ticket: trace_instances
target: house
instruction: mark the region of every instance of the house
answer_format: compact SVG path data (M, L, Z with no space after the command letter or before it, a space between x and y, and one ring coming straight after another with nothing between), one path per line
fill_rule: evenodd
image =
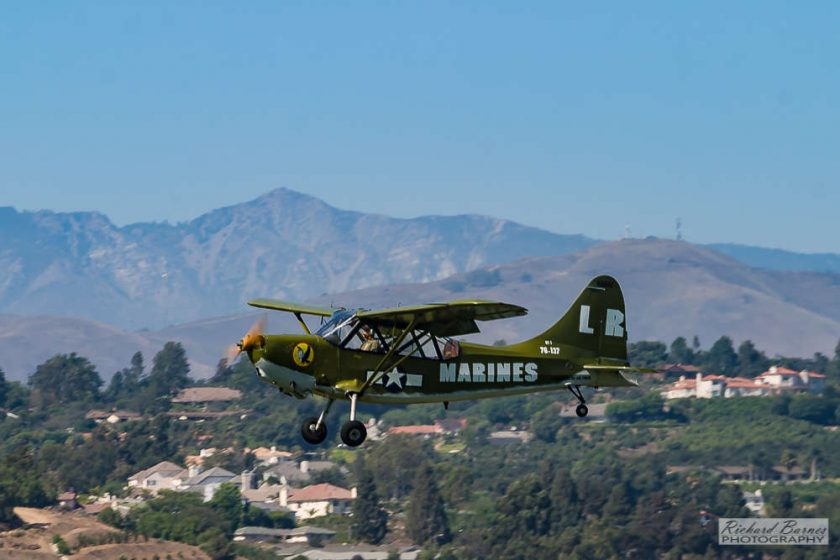
M464 418L445 418L441 419L436 419L433 424L438 427L444 435L457 435L467 427L467 420Z
M171 401L172 403L185 404L205 404L213 402L226 402L240 399L242 394L240 390L223 387L191 387L184 389L175 397Z
M116 424L120 422L135 421L143 419L141 414L132 412L116 410L111 411L91 410L85 416L86 419L93 420L98 424L105 422L112 424Z
M59 494L57 498L59 504L58 508L66 510L72 510L76 509L80 506L77 501L77 494L74 492L66 492Z
M289 461L293 456L292 452L277 450L276 446L272 446L271 448L261 447L256 448L250 451L254 456L258 463L264 466L274 465L282 461Z
M265 471L262 479L267 480L273 477L280 481L284 481L290 484L306 484L311 478L312 473L336 468L337 464L330 461L313 461L305 460L298 463L287 461L283 461Z
M333 514L349 514L352 503L356 496L356 489L349 490L326 483L311 485L298 490L290 490L286 484L281 490L280 497L280 504L287 507L294 512L297 519L306 519Z
M310 526L303 526L292 529L274 529L259 527L253 527L247 526L237 529L234 533L233 541L268 542L280 542L292 544L296 544L300 543L315 547L321 547L335 536L335 531L318 527Z
M735 482L740 481L750 481L754 479L753 470L752 466L716 466L711 470L721 475L722 480Z
M385 435L411 435L422 436L427 438L442 435L452 435L460 433L466 427L467 423L466 419L456 418L436 419L433 424L421 425L396 426L388 429Z
M527 431L504 430L490 433L487 438L487 442L492 445L505 445L527 443L533 438L533 434Z
M443 431L438 425L410 425L406 426L398 426L392 427L387 430L386 435L411 435L427 437L431 437L439 435L443 433Z
M743 496L745 503L745 507L750 511L753 516L760 517L765 515L765 502L760 488L754 492L744 491Z
M781 465L776 465L771 468L771 478L785 482L801 481L806 479L807 472L798 466L794 466L789 468Z
M771 366L769 369L756 377L756 381L764 385L773 389L775 394L785 391L809 391L815 393L821 392L824 389L826 376L822 374L805 370L798 372L791 369L779 366Z
M228 482L239 482L238 478L235 474L220 467L215 467L206 471L196 474L183 482L180 489L201 494L205 502L211 500L216 491L221 484Z
M158 494L161 489L173 490L178 489L181 485L189 476L189 472L182 467L168 461L164 461L148 469L139 472L132 476L128 480L128 486L150 491L154 495Z
M728 377L721 375L704 375L698 372L693 379L681 376L679 380L668 386L662 393L665 399L693 398L717 398L721 397L728 398L742 396L766 396L773 393L767 385L755 380L742 377Z

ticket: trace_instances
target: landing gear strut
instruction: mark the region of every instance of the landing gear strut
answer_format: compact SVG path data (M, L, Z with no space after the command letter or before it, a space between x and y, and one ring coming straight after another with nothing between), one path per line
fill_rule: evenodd
M567 387L572 394L578 399L579 403L576 409L576 413L578 417L585 417L588 413L588 408L585 403L585 400L580 389L580 385L567 385Z
M327 436L327 430L325 418L331 407L334 401L330 399L319 417L310 417L304 420L301 430L301 434L304 440L311 444L317 445L323 442Z
M342 425L340 434L343 442L350 447L356 447L363 443L366 438L366 429L363 423L356 419L356 411L358 396L357 392L349 394L351 405L350 420Z

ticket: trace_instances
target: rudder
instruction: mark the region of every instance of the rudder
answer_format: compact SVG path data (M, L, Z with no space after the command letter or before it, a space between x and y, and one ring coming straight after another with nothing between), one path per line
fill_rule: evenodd
M581 293L566 313L551 327L533 340L539 342L550 341L555 345L571 346L582 351L581 357L603 358L627 363L627 337L625 304L621 289L617 281L610 276L603 275L593 279Z

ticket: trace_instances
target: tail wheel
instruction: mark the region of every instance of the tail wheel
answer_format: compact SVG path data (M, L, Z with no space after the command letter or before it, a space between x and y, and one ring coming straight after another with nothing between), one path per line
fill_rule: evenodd
M587 416L588 412L588 407L584 404L579 404L576 408L576 412L577 416L582 418L583 417Z
M367 436L365 425L361 422L356 420L352 420L345 423L342 427L340 436L343 442L350 447L356 447L363 443Z
M311 444L320 444L327 438L327 428L325 422L318 426L318 417L308 417L303 423L301 429L301 435L305 441Z

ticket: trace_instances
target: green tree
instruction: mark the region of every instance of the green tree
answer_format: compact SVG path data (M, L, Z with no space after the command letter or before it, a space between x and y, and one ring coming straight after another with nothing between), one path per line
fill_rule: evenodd
M0 367L0 407L5 406L7 397L9 390L9 386L6 380L4 371Z
M628 347L628 360L633 364L640 367L656 367L664 363L667 358L667 348L664 343L656 341L641 341L632 343Z
M227 523L224 529L225 533L230 537L240 524L243 516L243 507L241 495L238 487L234 484L230 482L225 482L218 487L209 503L210 507L217 511L226 519Z
M840 381L840 341L839 339L835 349L834 356L829 365L826 372L828 375L832 376L835 381Z
M148 382L153 396L157 397L168 396L189 385L192 381L189 375L190 369L183 346L179 342L169 341L164 346L155 356L153 360L153 366L148 378Z
M450 541L450 531L443 501L441 497L431 468L425 460L416 467L414 479L414 488L409 496L405 521L406 532L409 538L419 546L430 542L440 544Z
M75 353L56 355L37 367L35 373L30 376L29 382L32 392L32 399L35 406L43 408L56 404L96 401L99 396L99 389L102 385L102 381L94 366L86 358L79 356Z
M373 474L367 466L363 455L359 454L354 463L354 468L356 479L357 497L353 502L352 511L353 515L352 528L352 534L361 541L372 544L380 544L387 533L387 523L388 517L387 513L379 504L379 497L377 493Z
M742 376L753 377L765 371L768 365L768 360L765 354L756 349L755 345L749 340L745 340L739 345L737 353L737 373Z
M34 460L31 452L25 448L18 448L0 457L0 524L17 525L20 520L11 512L15 506L44 507L53 502L55 496L48 488Z
M728 336L722 336L713 344L709 351L705 353L704 369L710 373L717 374L723 374L729 376L734 376L737 372L738 357L734 349L732 341Z
M677 364L693 364L696 357L694 351L689 347L685 337L680 336L671 343L668 356L668 360L672 363Z

